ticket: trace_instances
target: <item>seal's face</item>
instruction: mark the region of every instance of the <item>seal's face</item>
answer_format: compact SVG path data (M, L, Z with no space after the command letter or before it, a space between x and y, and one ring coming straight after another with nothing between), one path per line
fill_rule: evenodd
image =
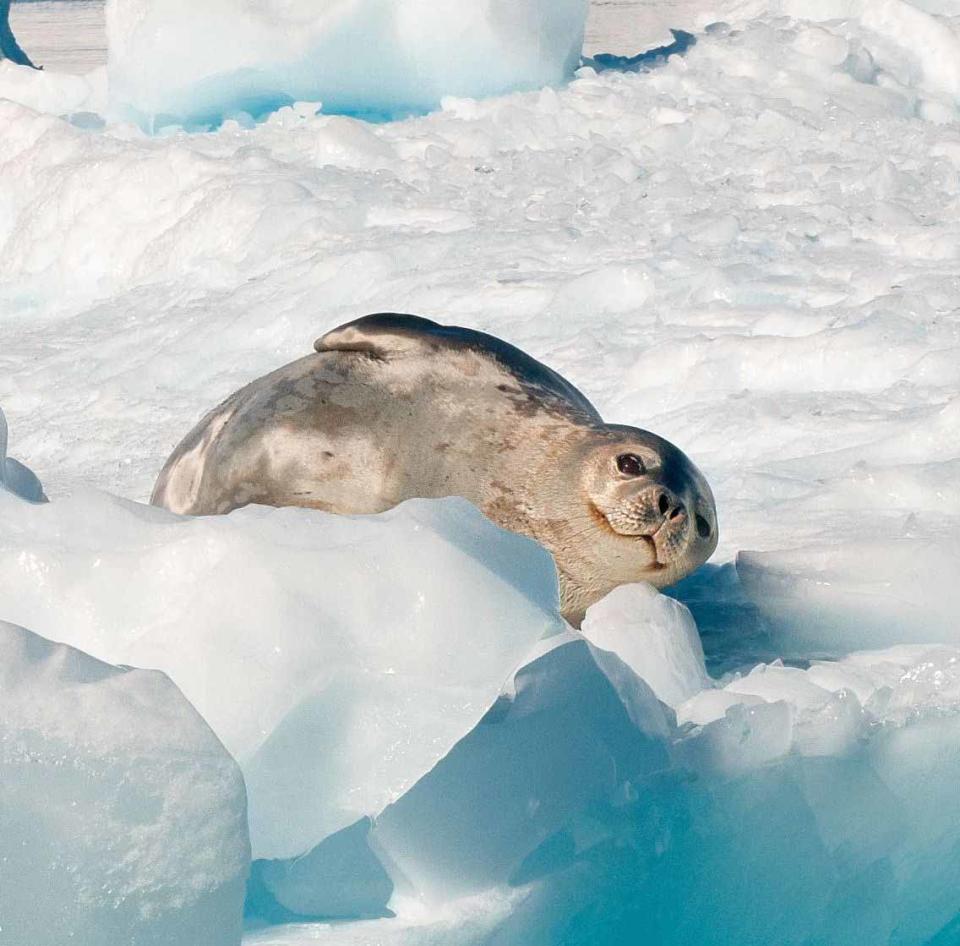
M659 587L669 585L688 574L708 559L717 546L717 517L712 493L702 474L678 448L657 436L635 428L610 426L586 458L584 485L593 515L616 542L605 543L623 580L645 580Z

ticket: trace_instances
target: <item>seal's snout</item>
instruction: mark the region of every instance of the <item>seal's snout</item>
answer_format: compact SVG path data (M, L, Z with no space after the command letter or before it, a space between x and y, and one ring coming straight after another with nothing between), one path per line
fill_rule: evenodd
M686 504L678 497L661 487L656 500L657 519L653 536L660 563L665 565L672 564L684 555L693 538Z
M699 514L697 514L695 518L697 532L700 538L706 540L711 538L713 531L709 522L706 518Z
M684 563L692 569L710 557L717 544L717 537L712 502L703 495L688 489L678 493L661 483L657 485L652 502L647 507L652 507L654 531L651 536L660 565L675 568Z
M686 509L682 501L673 496L670 492L663 490L660 494L658 500L658 508L661 515L666 521L678 521L686 516Z

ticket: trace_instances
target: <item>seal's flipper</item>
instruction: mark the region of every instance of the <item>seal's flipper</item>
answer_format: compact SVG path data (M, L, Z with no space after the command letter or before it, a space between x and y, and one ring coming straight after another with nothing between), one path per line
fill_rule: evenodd
M379 313L365 316L335 328L323 335L314 343L316 352L338 351L367 353L378 360L420 349L438 350L442 342L444 332L451 329L431 320L411 315L391 313ZM457 329L462 332L470 332L465 329Z
M319 338L313 346L317 352L341 351L363 353L374 359L386 361L407 355L431 355L443 350L470 350L493 360L512 375L521 387L535 389L540 396L549 395L565 404L574 412L592 422L603 423L600 415L584 395L560 375L517 348L495 337L475 330L457 326L448 326L417 316L394 313L379 313L365 316L331 330Z

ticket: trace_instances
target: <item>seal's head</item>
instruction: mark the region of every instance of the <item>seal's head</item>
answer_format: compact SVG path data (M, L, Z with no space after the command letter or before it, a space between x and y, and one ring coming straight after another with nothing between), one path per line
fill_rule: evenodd
M640 429L617 425L604 425L591 430L577 446L581 497L591 521L590 541L581 541L572 551L576 558L594 566L586 571L603 579L596 588L582 589L590 598L624 582L646 581L660 588L678 581L705 562L716 548L718 538L717 517L713 495L703 475L682 451L664 439ZM579 526L571 523L575 532L588 532L586 521Z

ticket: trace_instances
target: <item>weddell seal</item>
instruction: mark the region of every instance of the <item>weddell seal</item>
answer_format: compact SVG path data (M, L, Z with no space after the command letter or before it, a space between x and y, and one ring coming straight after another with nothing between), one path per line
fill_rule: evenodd
M553 555L558 569L563 615L577 626L587 607L620 584L643 580L662 588L702 565L717 546L717 517L712 493L702 474L678 448L654 434L628 426L606 424L588 400L559 374L494 336L413 316L388 313L369 315L329 331L315 343L315 352L248 384L206 415L177 447L159 476L150 502L181 514L221 514L250 503L311 507L342 514L378 513L412 497L462 496L472 502L500 527L535 538Z

